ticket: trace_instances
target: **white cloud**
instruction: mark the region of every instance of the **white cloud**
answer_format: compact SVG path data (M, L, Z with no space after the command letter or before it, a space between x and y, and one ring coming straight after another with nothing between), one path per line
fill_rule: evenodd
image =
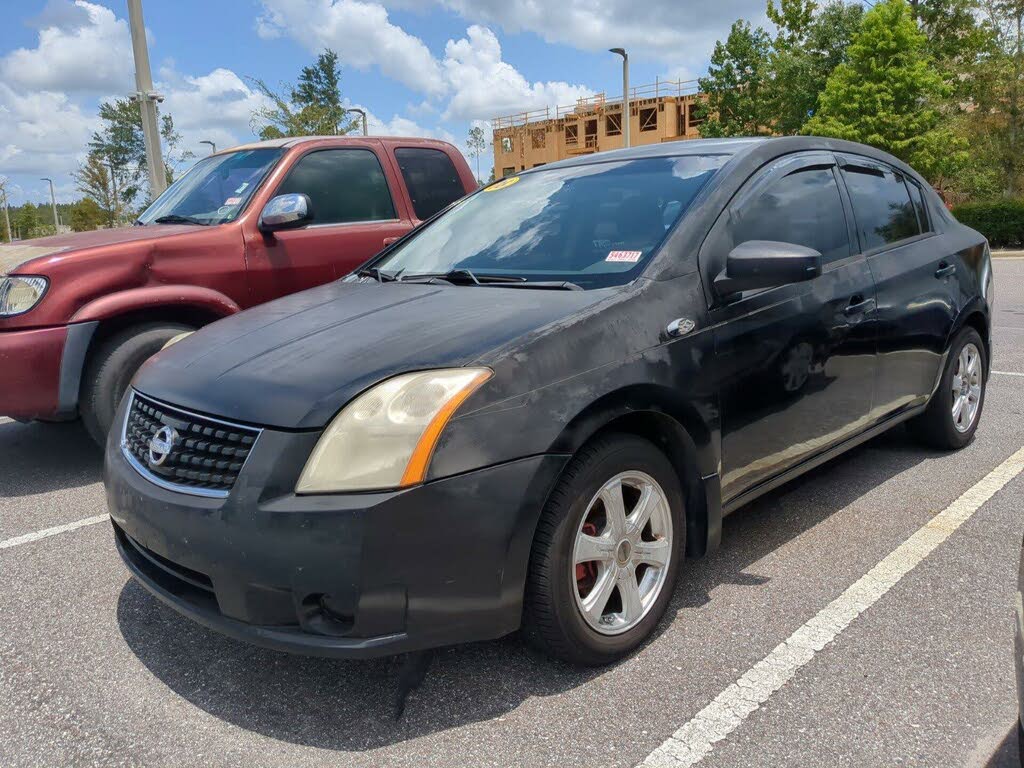
M0 83L0 165L5 172L56 177L69 174L75 170L87 151L87 143L98 122L96 118L85 113L64 94L46 91L20 93Z
M423 41L390 22L387 11L380 3L355 0L263 0L263 13L257 21L257 31L264 39L287 34L312 52L319 52L328 47L335 50L344 65L363 71L375 66L386 76L404 84L415 91L433 95L440 94L445 88L439 65Z
M561 81L537 82L531 83L514 67L502 59L501 47L496 35L489 28L473 25L467 31L467 37L447 43L443 65L446 79L451 89L451 97L444 115L446 119L479 120L502 114L573 103L577 99L594 93L590 88Z
M168 67L161 70L159 86L166 96L165 102L174 120L176 129L182 133L182 148L200 155L205 154L208 148L198 143L202 140L213 140L219 149L255 140L250 121L252 112L265 104L267 100L230 69L218 68L204 75L195 76L183 75Z
M69 91L108 90L127 92L133 89L133 70L130 37L127 22L105 7L79 0L75 3L63 2L51 3L37 21L40 26L37 47L16 49L0 59L0 75L5 83L21 89Z

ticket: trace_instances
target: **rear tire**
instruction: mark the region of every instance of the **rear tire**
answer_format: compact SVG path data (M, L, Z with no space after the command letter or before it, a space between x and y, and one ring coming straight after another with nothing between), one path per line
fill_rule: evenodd
M134 326L119 332L104 341L90 358L85 368L80 392L79 409L85 429L98 445L104 445L117 408L133 377L141 365L177 335L195 329L181 324L154 323Z
M673 465L653 443L634 435L612 434L595 439L580 449L564 471L543 510L534 539L525 593L523 625L525 639L546 653L574 664L596 666L619 660L649 638L671 599L685 548L685 518L683 490ZM614 507L616 495L623 503L624 526L612 520L623 520L603 505L606 497ZM594 545L596 558L588 561L582 549Z
M966 446L973 438L981 418L985 394L987 362L985 347L978 332L971 326L960 331L952 342L938 388L933 395L925 412L908 422L909 431L921 442L930 447L942 450L954 450Z

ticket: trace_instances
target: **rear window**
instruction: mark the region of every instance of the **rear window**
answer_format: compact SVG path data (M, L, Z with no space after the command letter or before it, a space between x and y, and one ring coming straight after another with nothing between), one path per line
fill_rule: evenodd
M412 201L416 217L422 220L429 218L466 194L456 169L450 157L443 151L426 148L400 148L395 150L395 155Z
M856 166L848 165L842 170L849 190L863 250L868 251L920 234L917 214L902 174L879 166Z

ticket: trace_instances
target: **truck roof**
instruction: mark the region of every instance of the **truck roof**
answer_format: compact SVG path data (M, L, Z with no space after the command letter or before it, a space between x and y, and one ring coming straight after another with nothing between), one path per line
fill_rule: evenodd
M359 135L343 136L333 135L319 136L287 137L247 143L219 150L217 154L245 149L272 148L290 148L301 144L313 142L342 145L349 144L357 144L368 139L388 144L416 144L451 147L451 143L436 139L419 137L381 136L372 136L366 137Z

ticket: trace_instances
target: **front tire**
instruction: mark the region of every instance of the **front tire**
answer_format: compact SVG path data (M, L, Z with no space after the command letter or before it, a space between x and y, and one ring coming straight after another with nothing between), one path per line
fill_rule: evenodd
M164 323L153 323L128 328L106 339L91 357L84 371L79 400L79 408L83 423L88 433L98 445L103 446L111 427L116 410L134 375L145 361L162 349L167 342L179 335L195 329L185 325Z
M582 448L567 466L544 508L535 536L525 594L523 628L528 641L548 654L575 664L592 666L610 663L628 654L650 636L670 601L685 548L685 519L683 491L676 471L663 453L649 441L632 435L614 434L596 439Z
M908 425L913 435L926 445L942 450L954 450L966 446L973 438L980 421L985 394L987 362L984 345L978 332L974 328L966 327L953 339L938 388L924 413L910 421Z

